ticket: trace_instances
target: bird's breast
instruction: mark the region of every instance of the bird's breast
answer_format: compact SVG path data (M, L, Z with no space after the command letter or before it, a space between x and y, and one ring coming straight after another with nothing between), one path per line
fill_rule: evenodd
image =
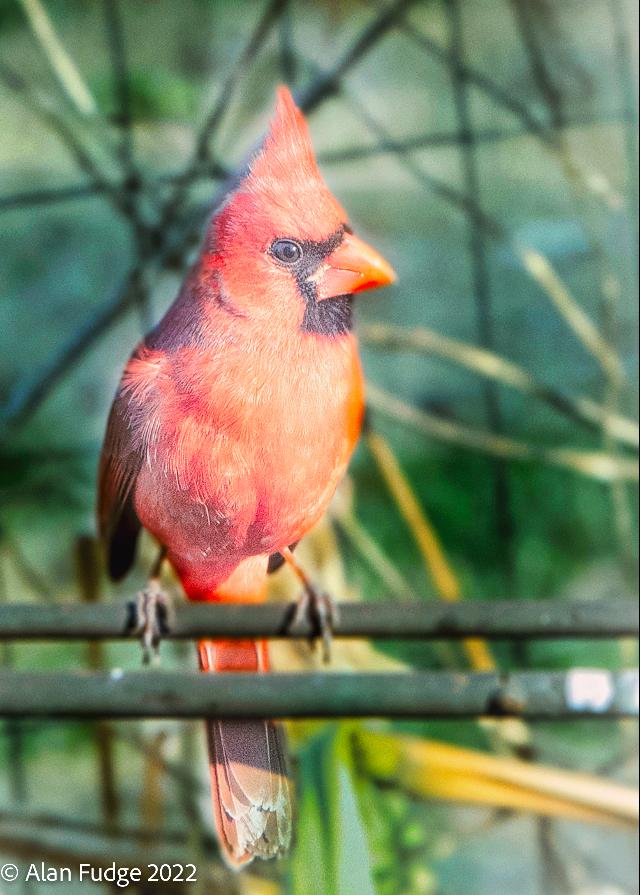
M360 431L363 406L362 374L354 340L350 336L340 345L322 345L321 337L309 336L311 343L307 352L297 355L290 368L262 385L245 434L247 453L252 459L251 465L257 500L255 518L249 534L255 548L267 552L299 539L320 518L345 470Z
M139 411L145 463L139 478L136 506L142 523L170 548L175 540L174 554L188 552L190 564L200 555L205 563L214 554L230 557L273 552L298 539L321 517L348 463L360 430L363 405L362 375L355 340L351 335L329 342L311 333L290 343L286 340L249 343L229 342L216 352L186 346L176 353L153 385L146 389Z

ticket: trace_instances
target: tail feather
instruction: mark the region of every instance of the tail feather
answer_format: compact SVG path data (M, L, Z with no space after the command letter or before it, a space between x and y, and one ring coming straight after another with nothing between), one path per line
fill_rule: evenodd
M268 858L283 854L290 844L292 811L284 732L281 726L270 720L209 720L207 724L207 732L214 813L219 839L228 862L237 867L257 857ZM268 666L266 644L249 641L237 642L218 642L204 641L199 644L200 667L204 671L266 671Z

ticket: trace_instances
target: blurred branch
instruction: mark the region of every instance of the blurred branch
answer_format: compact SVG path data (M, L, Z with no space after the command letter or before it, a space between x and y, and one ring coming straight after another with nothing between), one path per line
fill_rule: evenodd
M563 155L558 133L555 129L540 121L531 113L526 104L500 85L492 78L464 63L460 68L460 72L464 79L478 88L499 105L506 109L522 121L527 131L535 136L550 150L559 157L571 179L583 190L592 194L603 201L611 208L619 208L621 200L619 194L615 191L601 172L588 171L576 162L567 163L567 159ZM405 20L398 26L402 30L430 55L451 67L455 62L452 50L445 48Z
M617 539L618 553L623 575L631 588L637 588L638 572L636 557L636 540L634 519L626 484L622 481L612 481L610 488L611 505ZM609 341L615 344L620 286L617 278L606 276L603 286L603 300L602 305L603 329ZM621 382L613 376L606 376L604 384L604 404L609 417L613 417L619 408L621 397ZM602 445L604 450L615 456L619 456L619 447L608 426L602 428Z
M430 148L453 147L458 148L463 144L464 140L458 131L439 133L431 131L416 136L400 139L391 143L381 140L372 145L355 146L342 149L328 150L318 154L318 160L324 164L337 164L371 158L377 156L396 152L398 145L404 151L418 151ZM473 138L476 143L499 142L519 139L530 134L531 130L525 126L519 129L507 129L500 127L474 130ZM576 116L566 122L564 129L589 127L601 124L620 121L623 113L593 116Z
M583 396L572 397L564 394L536 380L534 376L522 367L498 354L465 342L450 338L423 327L405 328L375 321L362 323L359 327L359 335L364 343L380 348L394 350L411 350L450 361L497 382L543 401L572 420L594 431L600 431L604 428L612 437L637 450L640 442L638 422L611 412L607 407Z
M194 240L198 238L203 222L212 207L216 207L247 167L244 161L234 172L228 175L212 203L205 206L196 206L182 214L178 235L168 223L163 224L167 211L162 214L160 224L149 236L149 244L157 247L147 253L127 276L113 298L105 304L81 326L64 347L59 351L33 376L16 386L5 405L0 410L0 439L7 428L21 424L42 402L57 383L88 350L99 337L140 299L140 290L148 288L151 268L161 269L169 263L182 264ZM320 73L304 94L300 102L308 114L330 95L342 76L361 58L362 54L386 33L402 10L408 8L414 0L399 0L367 26L330 73ZM31 93L22 79L0 67L0 79L7 80L11 89ZM94 178L100 187L112 196L112 186ZM207 121L216 123L220 116L217 105Z
M64 91L75 107L83 115L89 116L97 113L97 107L95 101L79 71L60 40L48 14L45 8L39 0L20 0L32 30L50 64L51 68Z
M374 144L326 151L317 154L320 164L337 164L371 158L396 152L398 147L407 152L425 149L460 145L460 135L456 132L436 133L431 132L390 143L379 141ZM22 192L0 198L0 211L81 199L101 193L100 187L93 184L78 184L64 187L44 188L40 190ZM476 131L474 135L476 142L512 140L527 134L527 130L507 130L495 128ZM231 174L218 160L210 159L193 180L227 178ZM140 189L147 189L150 194L156 191L159 185L175 183L181 176L183 172L168 172L146 179ZM619 120L621 115L601 116L596 119L585 117L572 119L566 126L577 128ZM126 187L126 180L113 184L119 189Z
M620 88L625 129L626 179L627 180L626 201L629 216L633 224L630 242L630 248L636 259L633 275L637 289L638 266L637 262L639 241L638 236L638 216L639 212L638 193L638 99L636 87L636 64L637 52L633 46L629 30L626 26L624 9L620 0L608 0L613 33L613 52L618 71L618 83Z
M1 538L6 550L7 558L11 559L14 568L25 584L41 599L51 603L55 598L55 593L44 574L34 567L31 561L25 554L20 543L15 540L4 530Z
M73 157L77 165L90 179L94 188L105 195L111 205L135 226L138 222L137 211L130 201L125 192L105 178L91 155L78 138L75 131L55 107L52 98L44 95L37 89L28 84L21 74L0 62L0 81L12 92L17 95L26 107L43 122L48 129L55 133Z
M210 163L209 142L216 132L230 103L236 88L265 41L283 9L285 0L269 0L252 33L244 48L230 69L223 83L216 101L206 118L204 123L196 137L195 145L190 160L175 180L173 192L163 206L157 228L160 233L175 219L182 209L189 189L203 167Z
M602 336L593 322L571 295L563 282L546 257L538 251L516 241L511 243L513 250L525 268L544 290L557 310L567 323L575 335L591 355L595 357L606 374L618 380L624 379L625 375L621 361L616 351Z
M397 567L360 522L352 509L332 513L332 518L351 544L379 578L386 588L400 600L411 595L411 589L409 584Z
M557 131L557 147L559 157L569 181L576 185L574 174L576 169L575 159L563 128L565 116L562 92L552 76L545 54L546 41L538 35L538 24L535 19L536 9L521 0L510 0L518 24L520 36L526 50L534 81L547 107L549 117ZM620 290L618 277L611 271L599 232L600 221L595 217L591 208L587 207L583 216L598 273L597 277L601 292L602 321L601 325L605 341L613 347L616 343L616 332L615 323L618 297ZM618 480L611 482L611 494L613 515L623 570L629 581L634 582L636 575L635 570L634 525L624 483ZM619 407L621 378L613 369L604 366L604 403L609 415L615 414ZM615 456L618 447L605 426L602 431L602 443L605 450Z
M611 481L616 478L631 481L638 481L637 462L603 452L575 450L568 448L541 447L504 436L496 436L486 431L472 428L437 416L412 406L370 383L367 389L368 404L373 408L439 441L516 461L539 462L570 470L598 480Z
M466 193L478 207L482 207L480 173L476 157L474 133L471 119L468 86L463 70L465 50L463 41L462 12L459 0L446 0L445 7L448 17L452 64L451 74L461 145L462 167ZM493 302L489 273L485 232L467 216L468 236L473 291L476 307L476 325L478 342L486 350L493 350L495 346ZM516 592L516 565L514 549L515 527L508 465L502 458L494 457L491 461L495 534L500 546L500 556L504 565L505 585L509 592ZM495 435L503 435L504 423L499 391L493 379L487 378L484 382L483 394L488 428Z
M5 404L0 408L0 438L9 429L21 424L42 402L58 382L80 359L97 339L127 310L139 299L141 291L146 288L146 279L148 275L140 265L130 272L116 292L113 298L103 305L75 332L64 346L48 360L46 364L30 376L16 385Z
M120 155L121 162L131 189L135 187L137 179L137 173L134 162L133 125L130 90L120 6L120 0L103 0L106 27L112 64L118 108L116 122L121 132Z
M120 189L126 199L131 215L138 258L141 262L149 248L150 233L149 228L141 223L138 201L140 189L142 185L141 177L134 159L133 123L123 27L121 17L120 0L103 0L103 6L112 67L117 109L115 120L120 132L118 155L121 167L124 173L124 180ZM152 326L150 297L148 289L140 289L137 295L136 302L139 313L141 329L145 332Z
M417 0L395 0L374 19L361 33L330 72L320 74L314 80L309 87L302 91L298 99L299 107L306 113L312 111L321 102L329 96L337 92L342 78L379 40L387 34L389 30L397 25L401 18Z
M556 845L556 835L550 817L544 815L538 819L536 830L540 856L540 891L546 895L551 892L557 895L572 895L576 887L572 884L566 860L566 854L560 854L560 850Z
M166 775L181 786L191 790L197 795L209 795L210 791L208 781L201 779L181 764L168 758L161 754L158 758L158 762ZM116 729L116 735L118 739L134 748L140 755L144 756L148 748L148 740L137 731L128 727L120 726Z
M20 803L26 801L27 795L27 779L25 761L25 740L23 726L23 722L17 719L6 719L2 725L7 742L7 772L9 787L9 797L15 803ZM3 537L0 541L0 613L7 600L6 571L4 545L4 532ZM5 669L10 669L13 664L13 649L8 642L0 641L0 666Z
M108 721L98 720L92 726L94 745L98 759L97 768L97 785L100 791L102 812L106 829L113 829L117 826L120 807L116 780L114 754L113 727ZM76 577L80 598L90 606L95 606L100 599L101 568L99 554L99 545L95 538L86 536L76 538L75 551ZM101 671L105 668L103 643L91 640L87 645L87 666L90 671Z
M294 46L293 37L292 6L291 0L285 0L284 5L279 20L279 27L278 31L279 45L280 66L283 80L291 86L295 85L297 78L297 58Z
M542 49L536 33L536 26L534 20L534 8L521 0L510 0L510 6L514 13L518 28L520 38L525 48L534 81L547 107L552 125L557 132L557 138L562 140L562 130L564 126L564 112L561 92L550 75Z
M0 211L27 208L85 198L90 196L99 195L107 191L110 185L105 183L91 184L80 184L63 187L45 188L11 194L0 198Z
M625 374L622 363L616 352L601 335L593 322L575 300L547 258L539 252L512 237L502 223L483 212L474 199L429 174L392 138L387 130L360 104L349 97L349 102L363 122L378 138L395 147L395 152L399 162L421 183L442 199L468 214L476 226L486 232L488 236L507 245L528 273L539 285L585 349L595 358L607 374L622 380Z
M26 823L33 827L48 827L64 829L65 831L100 835L106 838L126 838L133 841L141 837L141 828L122 824L110 830L104 823L87 818L79 818L75 815L69 816L46 811L37 811L0 808L0 823ZM186 842L186 835L183 831L176 829L165 829L158 833L157 839L168 844L182 844ZM209 845L215 850L215 839L211 835Z
M165 809L165 799L163 789L163 778L164 774L163 755L166 734L165 730L157 730L147 742L146 748L143 754L143 770L141 778L139 805L139 810L142 826L140 833L140 844L154 840L162 828Z

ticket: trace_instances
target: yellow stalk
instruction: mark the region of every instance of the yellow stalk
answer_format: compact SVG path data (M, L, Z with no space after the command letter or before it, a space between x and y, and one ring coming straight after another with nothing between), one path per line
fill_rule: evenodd
M424 562L427 574L432 580L441 599L448 601L458 601L461 597L460 585L448 562L441 544L433 527L429 521L388 442L378 433L368 432L366 437L368 445L386 483L401 513L413 535ZM490 671L495 669L495 663L487 645L484 641L475 638L463 640L463 644L471 665L476 671Z
M486 805L610 825L634 824L638 823L638 794L634 789L592 775L539 765L428 740L362 730L355 733L363 766L373 776L395 784L418 796Z

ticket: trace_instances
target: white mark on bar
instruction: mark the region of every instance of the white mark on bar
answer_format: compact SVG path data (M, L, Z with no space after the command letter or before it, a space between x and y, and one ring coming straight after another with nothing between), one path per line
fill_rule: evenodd
M603 712L609 708L615 696L615 685L613 676L609 671L598 669L574 669L567 672L565 688L565 697L568 707L575 711L582 711Z
M630 669L621 673L619 677L621 690L625 706L630 712L637 714L640 710L640 683L638 671Z
M111 670L110 674L110 678L115 681L122 679L124 675L123 669L116 667Z

